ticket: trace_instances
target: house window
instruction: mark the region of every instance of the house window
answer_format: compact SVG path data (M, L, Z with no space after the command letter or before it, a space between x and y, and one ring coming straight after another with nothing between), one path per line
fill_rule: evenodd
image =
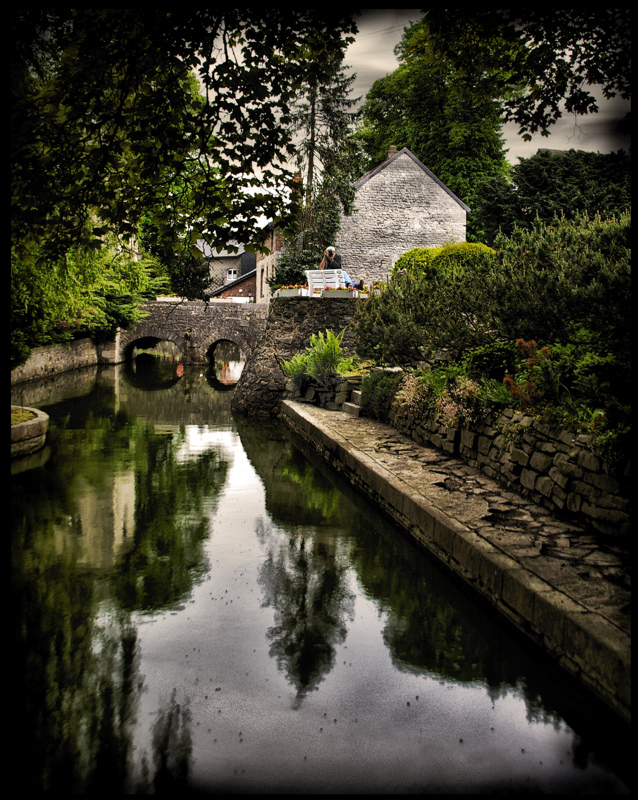
M237 269L234 269L230 268L226 270L226 283L229 283L237 279Z

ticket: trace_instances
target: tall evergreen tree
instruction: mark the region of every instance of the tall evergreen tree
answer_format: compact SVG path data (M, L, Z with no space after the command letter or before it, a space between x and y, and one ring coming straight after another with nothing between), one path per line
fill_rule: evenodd
M475 222L484 232L484 242L492 246L499 232L509 236L516 226L523 229L531 229L537 219L550 223L556 214L570 220L575 219L579 214L588 213L592 218L597 214L606 220L631 209L631 157L622 150L616 153L604 154L573 150L562 152L541 150L532 157L519 159L519 163L512 168L510 181L500 178L488 180L478 186L474 211Z
M299 235L286 243L273 283L302 281L304 270L318 266L325 247L336 242L340 224L341 213L349 214L353 212L355 192L353 181L358 175L361 163L361 147L351 134L359 112L352 110L360 98L351 99L352 85L357 75L347 75L347 68L342 65L343 53L332 44L319 44L316 57L322 73L311 71L300 90L292 114L292 127L297 137L297 164L303 183L303 195Z

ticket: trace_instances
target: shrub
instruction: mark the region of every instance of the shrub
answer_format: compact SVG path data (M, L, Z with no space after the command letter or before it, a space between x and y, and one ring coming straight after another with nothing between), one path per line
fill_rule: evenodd
M297 392L304 393L308 379L307 370L308 355L302 354L295 354L290 361L284 361L282 364L282 370L288 379L292 382L294 387Z
M169 285L161 264L153 257L146 254L138 261L114 239L107 240L102 250L76 247L67 252L64 258L56 262L43 261L40 251L34 248L28 259L23 250L20 258L12 250L11 259L11 369L27 360L31 347L54 343L84 336L105 337L113 335L118 328L129 328L143 317L143 313L139 307L142 302L153 299L167 289Z
M276 287L283 285L306 284L306 270L318 268L323 256L323 251L319 249L297 249L294 243L288 242L276 262L274 275L266 280L272 291Z
M405 270L411 274L417 274L426 271L430 266L434 257L441 248L413 248L400 256L392 267L391 273L394 277L399 271Z
M396 275L399 271L404 270L410 274L416 276L443 268L448 268L453 265L470 263L481 252L495 252L490 248L481 243L462 242L460 243L452 243L436 248L415 248L403 254L395 263L392 269L392 275Z
M498 331L501 339L534 339L541 343L575 341L580 330L585 327L601 343L614 350L628 351L629 336L627 323L630 312L630 214L626 213L618 219L604 220L579 214L573 222L557 217L550 225L537 220L530 230L516 229L511 237L498 237L496 253L490 263L478 261L475 286L477 304L481 309L485 325Z
M342 360L341 343L344 334L344 330L335 335L332 330L327 330L325 338L322 332L310 336L310 347L306 350L307 356L306 370L308 375L327 388L329 378L337 374Z
M418 274L397 273L380 296L371 298L366 304L358 304L353 322L356 352L365 357L375 358L379 363L406 365L426 359L429 351L440 348L461 352L472 346L489 343L498 337L482 321L483 310L477 301L476 274L478 262L488 261L483 271L487 273L493 253L484 247L474 246L469 250L456 248L454 256L444 248L431 262L431 268Z
M378 370L372 372L362 379L360 404L363 415L375 419L385 422L387 421L390 408L403 377L403 373L390 373Z
M406 403L411 413L420 418L429 419L439 415L445 424L452 426L462 423L470 424L478 421L481 414L481 386L478 381L468 377L463 364L453 362L449 362L434 369L405 375L401 383L399 394L402 403Z

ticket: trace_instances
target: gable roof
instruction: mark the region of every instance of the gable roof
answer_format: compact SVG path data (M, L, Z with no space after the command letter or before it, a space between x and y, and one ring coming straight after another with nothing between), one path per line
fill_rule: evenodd
M372 170L365 174L355 181L354 185L358 189L383 170L390 164L404 154L408 156L436 183L454 200L468 213L472 210L462 201L433 173L417 158L411 152L408 148L404 147L395 154Z
M255 268L232 281L219 287L218 288L207 293L209 297L212 297L220 295L232 288L237 286L244 282L248 279L256 277L257 270Z

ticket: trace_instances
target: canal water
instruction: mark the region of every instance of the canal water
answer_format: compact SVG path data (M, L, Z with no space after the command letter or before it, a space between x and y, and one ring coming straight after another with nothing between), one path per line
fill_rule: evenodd
M20 389L11 400L43 408L51 417L46 449L12 464L12 525L13 671L8 691L15 706L9 767L27 791L82 793L228 792L243 793L629 793L626 733L502 625L284 429L274 424L232 418L229 392L216 375L166 359L138 357L134 366L82 370Z

